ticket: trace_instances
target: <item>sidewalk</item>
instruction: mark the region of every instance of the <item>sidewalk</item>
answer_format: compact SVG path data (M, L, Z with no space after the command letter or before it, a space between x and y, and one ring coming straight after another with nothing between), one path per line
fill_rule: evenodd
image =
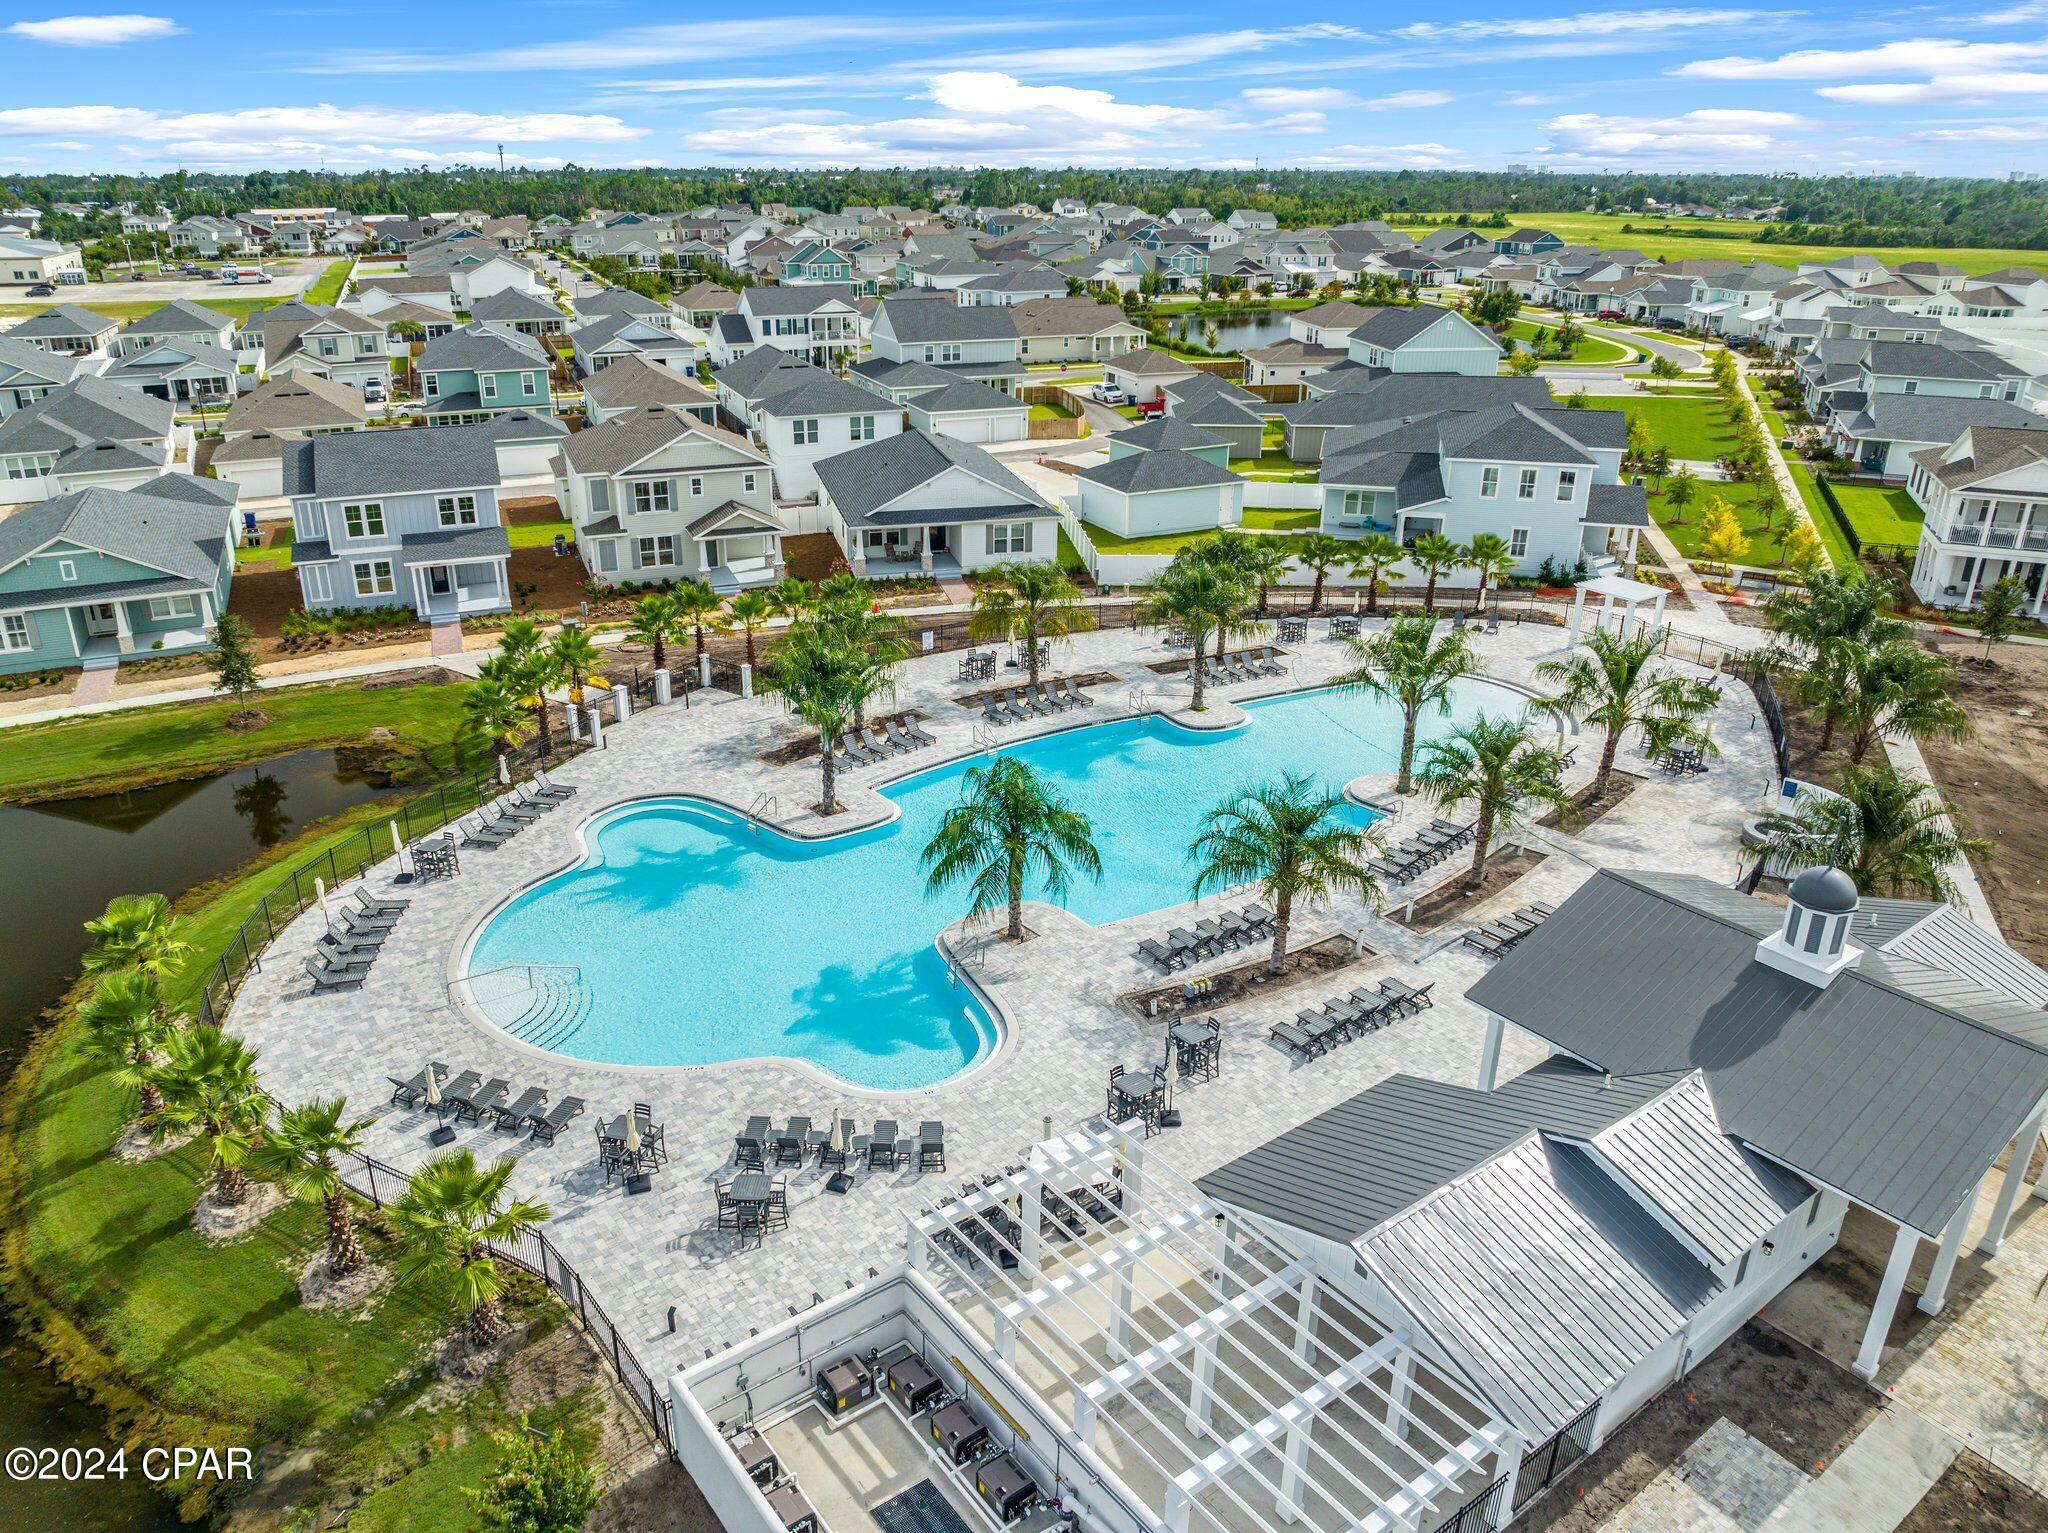
M1647 539L1692 605L1691 612L1667 614L1673 625L1682 624L1695 635L1732 650L1746 650L1760 647L1765 642L1761 631L1738 624L1726 615L1721 597L1705 588L1704 583L1662 528L1653 520L1645 531Z

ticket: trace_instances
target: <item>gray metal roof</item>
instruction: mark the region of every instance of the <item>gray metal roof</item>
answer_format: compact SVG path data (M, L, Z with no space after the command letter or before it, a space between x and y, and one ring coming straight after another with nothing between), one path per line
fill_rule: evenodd
M1756 961L1756 942L1779 928L1780 911L1697 876L1604 871L1596 875L1466 993L1474 1003L1616 1075L1702 1068L1724 1129L1809 1178L1930 1236L1941 1230L2048 1089L2048 1052L2002 1029L2002 1019L1967 1003L1932 1000L1877 952L1821 989Z
M1952 906L1937 903L1923 906L1918 917L1878 943L1889 956L1926 964L2035 1009L2048 1007L2048 973ZM1897 902L1901 906L1920 902Z
M319 435L281 444L283 494L323 499L434 491L459 487L496 486L500 480L495 440L487 426L475 425L370 430Z

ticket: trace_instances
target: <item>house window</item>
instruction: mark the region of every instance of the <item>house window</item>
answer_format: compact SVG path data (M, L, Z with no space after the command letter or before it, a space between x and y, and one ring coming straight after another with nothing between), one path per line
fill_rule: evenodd
M816 444L819 439L819 421L815 418L792 420L792 435L793 443L799 446Z
M496 400L498 392L496 375L491 374L480 374L479 379L479 387L480 397L485 400Z
M1486 499L1497 498L1500 473L1498 466L1488 466L1483 469L1480 487L1480 497Z
M149 602L149 615L152 620L166 620L196 616L196 599L190 595L151 598Z
M395 589L392 564L389 559L354 563L353 570L356 596L365 597L394 594Z
M875 439L876 435L875 417L871 415L851 416L849 432L852 441L867 441Z
M700 476L690 476L688 480L688 494L693 498L701 498L704 492L704 479Z
M1556 497L1558 501L1570 501L1575 493L1577 474L1575 470L1561 470L1558 477Z
M438 373L423 374L423 396L430 399L438 397L439 390L438 381Z
M478 525L478 516L474 494L439 497L437 504L439 526L450 528Z
M665 513L672 509L670 483L666 481L637 482L633 487L635 512L641 514L654 514Z
M602 573L615 573L618 566L618 551L616 541L608 539L592 540L592 545L596 552L596 567Z
M380 503L345 504L343 508L344 521L347 535L351 538L375 537L384 535L385 527L383 509Z
M1519 474L1517 498L1523 500L1534 499L1537 487L1538 473L1536 469L1522 469Z
M939 360L943 363L959 363L962 359L962 346L957 343L949 343L941 346Z
M536 376L532 374L521 374L521 394L526 397L534 397L537 391Z
M1031 524L1026 522L1013 523L991 523L987 529L987 553L992 554L1025 554L1031 552Z
M75 562L70 559L61 559L58 563L58 572L60 580L68 583L76 580L76 569Z
M1510 531L1509 550L1513 557L1520 559L1527 555L1529 540L1529 528L1515 528Z
M675 551L675 539L668 535L642 537L637 540L638 565L642 568L659 565L672 565L676 562Z
M743 476L743 493L751 494L756 491L757 478L755 473L749 472Z
M331 570L326 566L306 566L301 570L303 591L308 602L322 603L332 600Z
M0 650L11 651L27 650L33 646L26 614L7 614L0 617Z

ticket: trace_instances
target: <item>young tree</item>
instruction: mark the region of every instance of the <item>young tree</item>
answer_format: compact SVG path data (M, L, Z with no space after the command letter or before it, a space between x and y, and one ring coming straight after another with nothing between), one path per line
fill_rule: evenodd
M464 759L474 761L485 755L495 759L506 757L515 749L528 712L519 677L496 655L481 661L477 679L463 696L464 734Z
M1152 622L1177 625L1188 633L1194 655L1189 668L1192 685L1191 710L1197 712L1205 711L1205 666L1203 661L1208 637L1242 610L1248 592L1234 572L1210 562L1189 559L1179 554L1155 582L1149 612Z
M969 635L978 640L1020 641L1025 645L1028 680L1034 686L1040 681L1039 642L1081 632L1092 626L1092 617L1077 587L1064 570L1049 564L1014 562L999 566L993 573L997 582L983 586L974 594L969 623Z
M1354 578L1363 578L1366 590L1366 613L1376 615L1378 597L1383 586L1388 584L1384 578L1387 572L1404 561L1407 552L1399 542L1386 533L1370 533L1353 546L1350 573Z
M861 702L868 658L827 622L813 616L797 620L775 653L772 671L763 684L770 690L786 698L795 714L817 731L821 756L822 794L819 811L827 817L837 812L835 743L852 725L857 705Z
M432 1158L415 1173L403 1196L389 1210L403 1240L398 1275L402 1283L416 1283L432 1278L451 1279L456 1297L465 1310L470 1337L477 1347L489 1346L506 1332L501 1302L505 1281L490 1247L507 1246L551 1216L547 1204L508 1196L507 1189L516 1161L508 1156L489 1168L480 1167L472 1151L463 1147Z
M1749 540L1735 511L1725 500L1716 499L1706 506L1701 534L1697 546L1699 553L1709 560L1731 565L1741 562L1748 552Z
M1699 492L1699 481L1693 471L1688 467L1680 465L1664 483L1663 490L1664 497L1673 514L1672 526L1683 525L1686 511Z
M552 664L568 679L570 700L581 706L584 700L584 680L602 668L602 657L586 629L580 624L568 623L557 633L551 646Z
M250 1157L257 1173L279 1184L294 1200L321 1206L326 1221L328 1272L338 1279L360 1268L366 1259L349 1205L349 1193L335 1160L360 1151L370 1120L348 1121L344 1098L314 1100L296 1108L282 1109Z
M1572 718L1605 729L1606 735L1592 791L1595 800L1605 794L1622 737L1629 728L1656 720L1668 743L1704 735L1697 722L1711 712L1718 695L1712 685L1656 669L1660 637L1648 632L1629 638L1598 630L1585 639L1583 653L1537 665L1536 679L1559 685L1555 696L1538 700L1534 706L1540 712L1562 721ZM1693 734L1685 735L1680 726L1691 726Z
M679 636L683 625L673 596L668 591L656 591L643 596L635 606L625 636L629 642L646 645L652 649L651 664L656 671L667 667L666 646L668 641Z
M1000 909L1007 909L1006 937L1015 942L1023 938L1022 906L1026 881L1035 880L1054 903L1064 898L1077 871L1099 882L1102 870L1089 817L1073 809L1060 791L1017 758L999 755L987 766L968 769L962 781L960 801L945 812L922 853L928 893L934 895L959 882L969 885L971 918Z
M157 987L157 1012L160 1019L166 1015L160 987L183 973L195 948L183 937L184 924L171 914L169 902L162 894L116 896L101 916L83 923L92 941L81 961L87 973L104 975L135 970L147 976Z
M1984 643L1984 659L1989 662L1993 647L2009 638L2024 626L2025 591L2017 577L2008 573L1979 591L1975 610L1979 635Z
M1540 364L1538 357L1530 350L1517 349L1508 355L1505 364L1510 375L1517 377L1526 377L1536 373Z
M893 695L896 687L896 667L909 655L909 644L900 620L875 608L864 588L858 592L859 601L837 595L820 603L816 617L840 635L860 662L853 698L854 711L853 728L866 728L866 709L870 702Z
M1989 850L1986 842L1965 835L1931 783L1902 774L1888 763L1845 768L1838 786L1839 796L1806 795L1791 810L1766 816L1759 825L1762 838L1754 849L1762 860L1781 860L1794 867L1835 866L1846 872L1863 895L1897 897L1918 895L1960 905L1963 895L1949 871L1969 856L1983 856Z
M1876 645L1852 645L1842 655L1840 716L1850 731L1850 762L1859 764L1880 737L1911 738L1917 741L1967 739L1973 731L1967 714L1951 695L1955 682L1955 668L1948 660L1925 649L1912 639L1901 636Z
M1651 377L1662 380L1676 379L1681 376L1683 371L1679 364L1669 357L1661 354L1652 359L1649 370Z
M163 1100L155 1081L155 1061L177 1023L166 1014L157 981L138 969L103 972L90 996L78 1008L87 1051L110 1065L116 1083L137 1093L139 1116L147 1122L161 1110Z
M1296 905L1324 901L1343 891L1355 891L1375 910L1381 903L1381 890L1365 859L1380 848L1371 834L1339 818L1343 797L1315 786L1306 775L1288 775L1281 780L1240 791L1209 811L1189 854L1197 865L1192 891L1195 896L1254 882L1262 898L1270 902L1275 914L1273 939L1266 966L1269 974L1281 974Z
M1348 565L1358 552L1355 545L1325 533L1312 533L1300 538L1293 550L1294 558L1313 573L1310 612L1320 611L1326 578L1331 570Z
M1413 792L1413 766L1418 720L1426 707L1448 714L1455 684L1477 668L1466 633L1456 629L1437 639L1437 619L1425 613L1394 617L1382 631L1368 638L1349 640L1360 665L1337 676L1335 686L1360 690L1395 703L1402 710L1403 726L1396 790L1403 795Z
M1244 575L1254 585L1257 595L1256 614L1262 617L1267 613L1270 588L1282 580L1293 562L1293 557L1282 539L1267 537L1249 537L1238 562Z
M737 628L743 634L745 662L752 669L756 664L756 634L772 614L768 597L760 590L748 590L733 596L728 602L721 627Z
M238 1038L210 1025L197 1024L168 1033L153 1077L163 1100L152 1130L159 1141L178 1133L192 1132L204 1141L214 1173L212 1193L217 1203L228 1208L241 1204L249 1185L242 1167L261 1129L267 1106L255 1074L256 1052Z
M1440 533L1431 533L1418 538L1408 551L1409 560L1425 577L1425 613L1433 612L1433 598L1439 579L1469 563L1467 549Z
M1787 532L1783 541L1784 562L1804 580L1810 580L1816 571L1824 565L1827 557L1824 546L1811 524L1803 519L1794 522Z
M1791 689L1796 699L1818 711L1823 721L1822 751L1830 748L1851 689L1846 671L1857 650L1876 647L1909 634L1908 625L1884 614L1891 595L1881 583L1863 580L1853 572L1819 570L1809 579L1806 590L1775 592L1764 605L1767 620L1776 637L1764 654L1772 665L1793 670Z
M1483 885L1485 861L1495 834L1512 833L1526 823L1526 806L1535 802L1557 809L1561 819L1571 815L1577 806L1559 784L1563 765L1560 753L1536 742L1528 723L1518 719L1489 719L1483 716L1447 737L1425 744L1418 781L1446 809L1469 802L1476 806L1473 859L1465 882L1475 891Z
M238 711L247 710L249 696L258 688L259 674L254 654L252 630L245 619L235 613L222 613L217 620L213 632L214 647L211 662L216 689L232 697Z
M495 1458L483 1486L465 1491L486 1533L579 1533L602 1497L587 1456L563 1433L548 1435L532 1431L523 1415L518 1426L491 1434Z
M705 652L705 631L722 607L722 601L704 582L684 581L672 588L679 626L691 630L694 640L694 653L700 660Z
M793 620L811 611L817 600L816 588L810 583L795 577L787 577L765 592L771 611L776 615Z

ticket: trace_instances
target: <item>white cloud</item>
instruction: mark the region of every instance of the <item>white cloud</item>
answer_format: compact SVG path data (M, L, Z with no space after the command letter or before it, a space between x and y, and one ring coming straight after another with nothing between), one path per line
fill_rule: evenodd
M364 107L346 108L322 104L300 107L253 108L224 112L164 113L145 109L95 105L0 109L0 135L136 140L169 146L185 143L312 146L379 140L443 145L574 141L600 143L641 138L645 131L611 116L599 114L416 112L400 108ZM242 159L261 159L262 155L250 147Z
M1943 75L1988 70L2048 59L2048 42L1975 44L1940 38L1916 38L1867 48L1840 50L1799 50L1773 58L1738 56L1693 61L1672 72L1685 77L1748 80L1810 80L1843 79L1872 75Z
M1380 96L1364 104L1367 111L1416 110L1448 105L1454 98L1452 94L1443 90L1413 89Z
M842 91L847 83L841 76L789 74L663 79L607 82L604 89L614 92L637 92L651 94L696 94L774 92L825 89Z
M1810 158L1810 147L1796 134L1812 126L1808 120L1794 113L1741 109L1706 108L1668 117L1650 117L1576 113L1554 117L1546 126L1555 139L1545 152L1583 162L1626 160L1700 166L1737 161L1756 165Z
M168 37L184 31L171 19L134 14L107 15L58 17L37 21L18 21L4 28L8 34L55 46L80 47L107 47L146 39Z
M1123 43L1096 43L1067 47L985 53L948 61L950 67L986 66L1014 74L1056 74L1094 76L1153 72L1309 42L1362 41L1370 35L1353 27L1335 23L1313 23L1288 27L1191 34Z
M1277 112L1296 112L1325 111L1351 105L1355 100L1350 92L1335 88L1306 88L1261 87L1243 90L1240 98L1251 107Z
M1519 106L1539 106L1552 104L1564 98L1557 95L1538 92L1517 92L1506 97L1508 104Z
M1153 130L1203 126L1216 122L1215 113L1165 105L1147 105L1120 101L1106 91L1059 85L1030 86L1003 72L956 71L936 75L928 82L928 97L947 111L974 118L1047 114L1081 123Z
M2003 71L1939 76L1921 82L1875 82L1821 87L1816 94L1833 100L1860 105L1901 106L1951 101L2048 94L2048 71Z
M1338 144L1291 162L1304 168L1415 169L1450 168L1470 163L1470 157L1432 140L1398 145Z
M1424 40L1569 37L1633 34L1657 35L1675 30L1694 30L1733 27L1782 20L1797 13L1724 8L1683 7L1544 16L1480 19L1450 22L1421 22L1393 29L1394 36Z
M1911 135L1914 139L1951 142L2022 143L2048 140L2048 122L1985 124L1968 127L1920 130Z

